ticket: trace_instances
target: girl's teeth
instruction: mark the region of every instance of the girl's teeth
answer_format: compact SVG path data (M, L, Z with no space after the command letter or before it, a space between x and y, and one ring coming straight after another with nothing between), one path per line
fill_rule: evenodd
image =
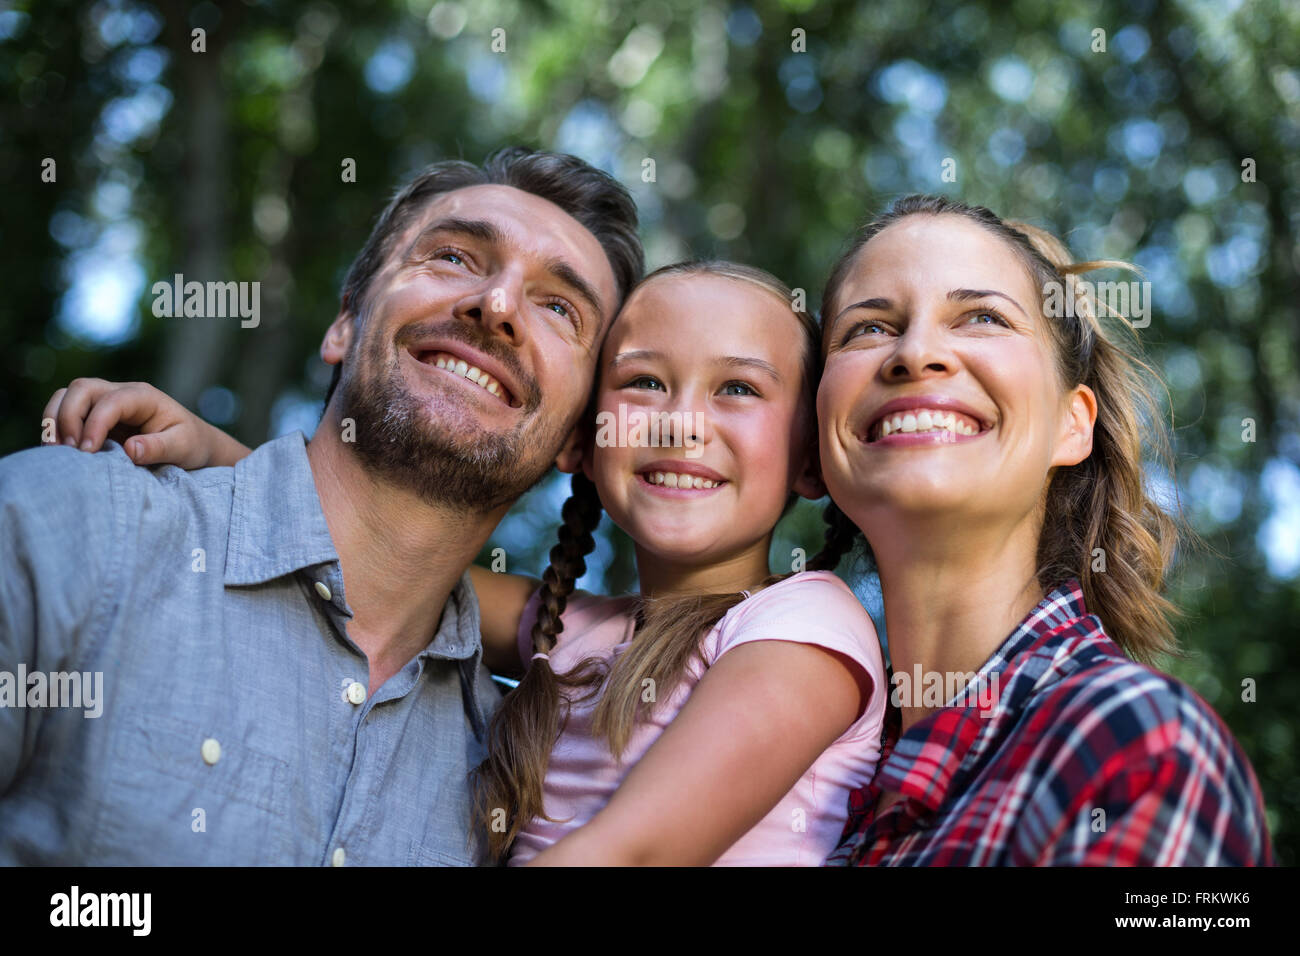
M720 483L697 476L673 473L655 472L644 476L649 483L667 487L689 489L710 489L715 487Z

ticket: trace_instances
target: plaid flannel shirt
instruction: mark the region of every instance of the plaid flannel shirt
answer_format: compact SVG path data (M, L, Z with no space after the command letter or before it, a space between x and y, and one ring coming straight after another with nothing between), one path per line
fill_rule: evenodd
M1088 611L1077 579L1048 594L987 661L967 690L899 736L900 714L892 705L887 713L881 758L872 782L850 795L850 814L839 846L826 865L1271 865L1273 861L1262 797L1250 763L1219 717L1194 691L1175 679L1128 659ZM877 815L877 800L885 790L904 797Z

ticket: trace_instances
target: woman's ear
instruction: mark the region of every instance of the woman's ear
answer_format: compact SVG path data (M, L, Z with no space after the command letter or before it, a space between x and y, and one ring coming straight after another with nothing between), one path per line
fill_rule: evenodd
M1098 408L1095 393L1086 385L1080 384L1074 388L1067 398L1061 432L1051 466L1070 466L1078 464L1088 458L1092 451L1094 430Z
M825 496L827 492L820 469L818 440L814 437L800 472L792 486L792 490L803 497L812 500L817 500Z

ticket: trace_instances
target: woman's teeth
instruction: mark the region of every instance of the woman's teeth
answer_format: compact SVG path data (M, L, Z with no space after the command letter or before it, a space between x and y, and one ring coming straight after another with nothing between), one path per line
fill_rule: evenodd
M715 487L722 483L691 475L668 472L652 472L643 476L648 483L673 488L683 488L706 489Z
M886 437L894 433L913 433L935 431L943 431L963 435L972 435L980 431L979 426L964 416L950 411L924 410L897 414L882 419L879 425L879 437Z
M462 360L445 353L438 353L434 362L436 367L446 369L479 385L494 395L500 398L505 398L505 394L500 384L488 374Z

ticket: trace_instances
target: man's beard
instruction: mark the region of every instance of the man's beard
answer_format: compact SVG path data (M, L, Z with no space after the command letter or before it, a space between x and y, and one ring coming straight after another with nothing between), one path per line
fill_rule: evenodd
M357 348L340 380L340 419L354 419L356 440L351 444L362 463L383 480L412 491L426 503L459 511L487 512L516 500L547 474L567 432L559 431L530 439L518 430L503 434L479 430L471 439L457 438L406 388L397 357L384 358L383 345L375 343L364 358ZM550 455L531 462L524 452L550 449ZM366 375L367 370L383 361L381 373ZM470 343L491 355L480 341ZM527 412L538 404L534 400L523 408ZM464 334L455 337L470 341Z

